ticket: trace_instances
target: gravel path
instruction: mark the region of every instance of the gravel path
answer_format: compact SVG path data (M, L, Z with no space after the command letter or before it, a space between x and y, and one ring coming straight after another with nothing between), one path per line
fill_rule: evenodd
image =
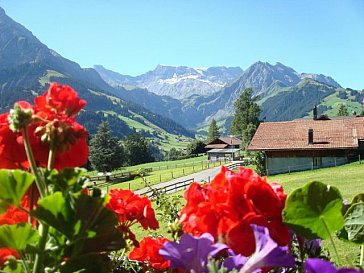
M195 173L181 177L165 182L151 186L152 188L157 189L163 188L167 186L171 186L179 182L186 181L186 185L190 184L193 181L199 182L204 181L211 181L220 170L221 166L205 170ZM141 195L142 195L151 190L148 188L142 188L144 189L136 190L135 193ZM233 162L235 163L229 163L224 166L228 166L227 167L232 164L236 163L238 162ZM172 191L167 192L172 194Z

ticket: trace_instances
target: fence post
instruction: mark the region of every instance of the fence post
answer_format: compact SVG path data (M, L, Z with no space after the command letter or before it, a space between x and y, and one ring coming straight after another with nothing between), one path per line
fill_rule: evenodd
M359 164L361 164L361 157L359 153Z
M185 175L185 169L183 167L183 175Z
M314 163L312 161L312 166L311 170L315 169L314 168Z
M161 180L161 173L159 176L160 179L159 179L161 183L162 178Z
M129 191L131 188L130 181L128 185Z
M290 175L290 166L288 166L288 171Z
M334 157L335 168L337 166L336 157Z
M173 175L173 172L171 172L172 179L173 177L174 179Z
M210 176L208 176L208 181L210 184Z

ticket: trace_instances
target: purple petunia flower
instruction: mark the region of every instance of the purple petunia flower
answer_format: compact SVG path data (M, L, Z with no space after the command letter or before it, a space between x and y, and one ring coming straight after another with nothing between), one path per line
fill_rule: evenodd
M218 243L214 245L214 239L212 235L208 233L204 233L201 237L197 237L187 234L182 235L181 239L179 243L173 242L169 242L164 244L164 246L160 249L159 254L166 259L171 261L171 268L180 268L184 269L188 272L197 273L201 273L208 272L207 266L209 257L215 257L220 251L228 249L227 245Z
M260 272L255 270L265 267L274 267L278 266L285 267L295 267L295 262L293 256L287 252L288 247L279 247L275 241L269 236L269 232L267 228L255 225L251 225L254 233L256 244L256 248L255 253L251 256L240 270L239 273L243 273Z
M336 269L334 265L333 265L328 261L323 260L316 258L309 258L311 259L307 259L304 265L305 271L305 273L362 273L362 271L357 270L348 268Z

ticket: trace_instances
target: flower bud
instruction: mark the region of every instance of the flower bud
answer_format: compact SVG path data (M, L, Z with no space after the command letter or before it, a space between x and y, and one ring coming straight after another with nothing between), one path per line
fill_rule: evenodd
M15 103L14 108L10 110L10 113L8 117L9 123L9 128L14 132L18 132L20 131L31 123L33 119L33 110L30 108L28 108L26 103Z

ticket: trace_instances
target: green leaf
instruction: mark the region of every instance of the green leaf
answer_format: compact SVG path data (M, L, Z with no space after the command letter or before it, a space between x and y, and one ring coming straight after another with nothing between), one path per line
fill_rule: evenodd
M344 217L344 227L340 232L338 236L340 239L350 241L359 244L364 244L364 203L360 202L362 203L358 203L354 204L349 208Z
M23 224L11 225L4 225L0 226L0 247L12 248L19 251L21 250L25 250L28 245L33 244L38 242L39 237L38 233L30 224L22 223Z
M55 190L66 191L70 190L72 186L74 191L78 191L82 190L82 187L86 180L86 178L82 176L85 174L85 170L81 168L66 168L59 172L55 170L53 170L47 173L46 176L48 183L48 184L52 184L55 185Z
M126 246L122 235L116 227L118 223L118 219L114 213L103 206L104 200L103 198L95 198L82 194L76 200L76 213L75 218L78 224L81 223L81 227L78 228L79 232L75 238L75 244L68 249L67 256L72 257L89 253L109 251L118 250Z
M32 213L36 218L43 221L54 228L59 231L63 234L70 238L73 236L74 223L73 222L73 213L68 202L61 192L57 192L53 194L39 200L38 202L38 206Z
M319 238L324 239L328 238L332 232L339 230L343 227L344 221L341 210L342 210L342 198L338 189L334 187L316 181L307 184L291 193L287 199L284 211L283 212L283 221L293 229L297 233L309 239Z
M30 173L18 170L0 170L0 213L2 213L8 208L9 204L13 204L19 206L21 200L24 195L34 180L34 177Z
M104 273L110 272L109 268L106 267L106 263L105 262L108 258L105 254L104 256L98 255L86 255L88 256L84 256L75 258L69 260L63 265L62 266L60 272L63 273L87 272L91 272Z

